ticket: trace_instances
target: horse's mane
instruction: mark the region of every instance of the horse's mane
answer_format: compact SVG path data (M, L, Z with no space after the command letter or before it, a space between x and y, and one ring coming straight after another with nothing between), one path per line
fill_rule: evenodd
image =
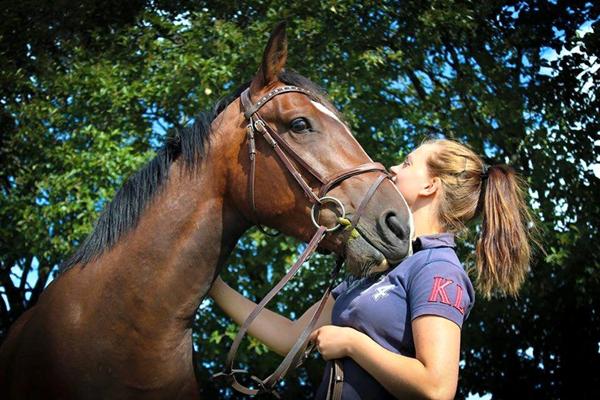
M193 124L182 129L173 129L167 135L165 143L154 158L126 180L111 202L106 205L95 224L93 230L82 243L73 255L61 264L59 269L61 273L77 264L85 265L97 258L105 251L113 247L124 234L135 228L144 209L163 187L168 177L169 166L177 159L181 158L186 169L191 172L195 171L206 153L211 132L211 122L249 86L250 82L246 82L233 91L233 93L220 99L211 109L196 116ZM308 79L293 71L285 70L278 77L285 84L298 86L311 91L318 100L337 113L326 97L322 89Z

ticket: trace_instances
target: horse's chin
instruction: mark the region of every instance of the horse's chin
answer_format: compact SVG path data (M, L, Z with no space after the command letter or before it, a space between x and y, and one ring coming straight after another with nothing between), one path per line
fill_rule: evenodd
M349 273L358 277L362 277L371 276L389 269L389 263L383 254L366 240L362 235L358 235L355 237L350 237L347 242L345 251L346 259L346 268Z

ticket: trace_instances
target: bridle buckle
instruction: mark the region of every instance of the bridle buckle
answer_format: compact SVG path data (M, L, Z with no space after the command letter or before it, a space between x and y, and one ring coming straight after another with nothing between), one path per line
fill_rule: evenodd
M256 119L253 124L254 128L255 129L260 132L263 133L266 131L266 127L265 123L261 120L260 119Z

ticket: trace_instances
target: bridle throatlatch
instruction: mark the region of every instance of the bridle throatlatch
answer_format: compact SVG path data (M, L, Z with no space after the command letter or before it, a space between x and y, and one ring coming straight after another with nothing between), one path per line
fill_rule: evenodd
M256 136L262 137L270 146L312 204L311 219L317 230L305 249L298 259L286 274L269 292L260 302L241 326L228 353L223 372L212 375L211 379L221 379L238 391L248 395L269 392L280 398L274 386L291 370L299 367L312 351L314 346L307 347L308 340L323 309L343 262L338 256L335 267L330 273L330 282L310 320L291 349L274 372L263 380L251 374L250 379L255 382L257 388L249 388L237 382L236 375L249 373L247 371L233 368L236 354L243 338L251 324L263 309L296 273L305 261L313 254L324 237L341 226L340 219L348 227L344 205L340 200L326 194L335 186L347 179L360 174L371 172L380 172L379 176L370 187L350 221L350 228L357 228L360 217L378 188L385 179L390 179L390 175L381 163L371 162L343 170L327 177L323 176L301 157L261 116L258 111L274 97L286 93L295 92L303 94L318 102L318 99L310 91L296 86L283 86L273 90L254 103L250 100L249 87L240 96L243 112L248 121L247 130L247 138L250 163L249 186L249 195L253 217L257 226L266 233L258 221L255 200ZM341 398L341 388L343 380L343 370L339 361L335 359L330 377L328 398L337 399ZM329 228L318 223L318 215L321 206L328 203L333 204L341 211L337 224ZM294 162L319 182L321 186L316 194L303 177Z

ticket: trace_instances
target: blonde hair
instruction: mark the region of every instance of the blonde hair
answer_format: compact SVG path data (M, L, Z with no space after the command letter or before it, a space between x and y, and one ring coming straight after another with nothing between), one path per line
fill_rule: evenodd
M509 165L496 165L487 168L479 156L467 146L452 140L438 139L423 142L435 146L427 162L430 175L440 179L442 188L438 212L438 218L445 230L456 233L463 233L466 229L466 224L477 217L482 216L479 236L476 246L475 266L477 289L488 299L495 293L516 296L525 279L529 266L532 251L530 241L536 241L533 236L535 224L525 198L526 184Z

